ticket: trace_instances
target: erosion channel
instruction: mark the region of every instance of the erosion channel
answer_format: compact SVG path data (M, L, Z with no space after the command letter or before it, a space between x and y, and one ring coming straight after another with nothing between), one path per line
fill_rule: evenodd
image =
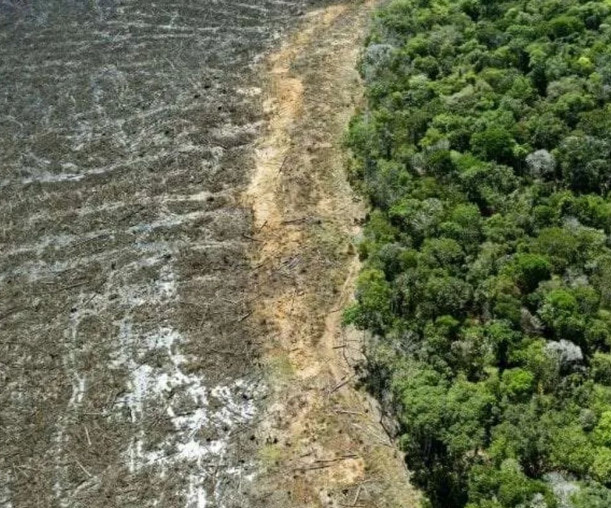
M340 328L341 310L351 296L358 263L352 244L365 211L346 181L341 137L362 93L355 64L375 2L326 3L307 1L105 1L82 3L59 0L44 2L0 2L0 211L3 218L0 240L0 506L256 507L417 506L403 462L385 431L374 403L356 387L354 367L360 360L361 336Z

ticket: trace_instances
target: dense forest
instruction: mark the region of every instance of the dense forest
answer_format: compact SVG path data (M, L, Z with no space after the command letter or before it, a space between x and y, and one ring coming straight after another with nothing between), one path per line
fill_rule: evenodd
M603 508L611 507L611 166L611 2L570 0L394 0L380 8L360 66L367 89L367 106L353 121L346 139L352 152L351 177L372 206L359 248L364 265L358 282L356 303L345 311L345 322L370 331L366 384L396 416L407 463L430 506L444 508L556 507Z

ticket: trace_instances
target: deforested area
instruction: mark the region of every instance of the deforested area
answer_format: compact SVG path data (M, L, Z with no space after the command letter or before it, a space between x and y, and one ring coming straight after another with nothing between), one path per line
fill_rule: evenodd
M362 101L362 86L356 67L376 2L369 0L327 5L307 13L299 27L266 59L265 102L269 114L265 134L257 143L256 167L246 198L252 204L255 227L253 234L259 248L255 264L257 295L254 320L265 329L262 360L266 367L269 390L265 412L256 435L260 459L257 479L253 482L255 505L268 508L336 508L345 507L418 508L420 495L411 485L405 464L382 420L377 402L359 387L356 369L362 362L363 333L341 328L341 310L351 301L359 265L353 239L358 235L365 208L345 177L348 154L341 140L357 105Z
M249 286L252 220L250 209L239 202L252 168L252 146L265 121L256 66L282 33L316 2L263 0L237 1L45 0L0 0L0 505L8 507L84 506L249 507L246 493L255 471L252 434L266 390L257 355L259 337L252 331Z
M554 0L393 0L379 10L360 65L367 89L367 107L352 121L347 141L354 155L350 175L372 205L359 249L364 265L357 283L356 302L345 311L344 321L369 331L367 385L398 421L400 442L413 477L432 507L507 508L599 508L611 506L611 125L611 4L606 1Z

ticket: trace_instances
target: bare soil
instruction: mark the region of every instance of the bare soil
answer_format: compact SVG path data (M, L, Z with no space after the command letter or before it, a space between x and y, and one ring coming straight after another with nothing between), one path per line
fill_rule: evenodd
M264 354L271 399L254 438L258 440L261 469L254 491L257 506L278 507L409 507L418 505L418 493L411 488L404 462L384 427L376 404L358 388L355 368L362 360L363 337L357 332L341 328L341 311L351 299L359 266L353 243L365 210L347 183L345 172L346 154L341 142L346 126L360 100L361 88L355 66L375 1L359 1L336 5L311 12L279 51L266 60L268 79L264 92L268 120L266 133L258 143L256 153L256 170L245 198L254 210L255 238L260 244L259 256L254 260L257 322L262 329Z

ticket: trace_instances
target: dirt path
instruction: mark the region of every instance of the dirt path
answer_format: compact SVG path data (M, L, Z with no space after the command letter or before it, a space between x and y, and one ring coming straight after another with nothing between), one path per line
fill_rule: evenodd
M262 329L264 355L272 391L266 415L253 439L258 441L263 474L256 484L255 505L270 507L390 506L417 507L417 494L409 486L404 463L382 427L376 405L354 386L354 365L360 360L361 336L341 329L341 310L351 298L359 265L352 244L365 211L344 177L345 154L341 146L342 135L360 97L361 89L355 67L363 36L375 2L367 1L332 6L309 13L301 26L278 52L269 57L266 96L268 130L258 144L255 173L245 199L254 208L256 240L261 246L259 259L254 260L256 316L252 321Z

